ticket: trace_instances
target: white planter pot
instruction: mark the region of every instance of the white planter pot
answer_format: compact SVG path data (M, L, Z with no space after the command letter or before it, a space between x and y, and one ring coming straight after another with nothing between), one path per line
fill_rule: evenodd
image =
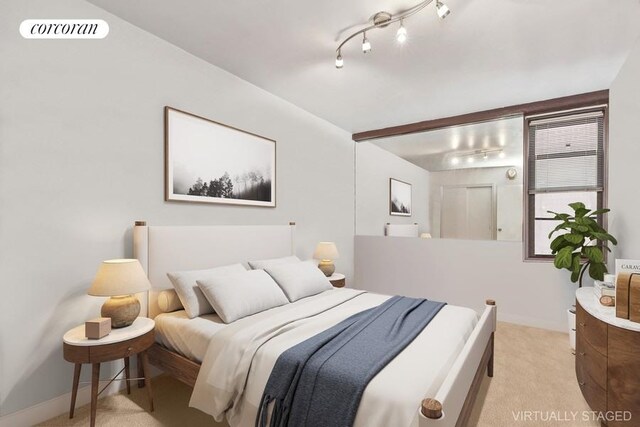
M574 307L567 310L568 320L570 345L571 349L575 351L576 345L576 322L575 307Z

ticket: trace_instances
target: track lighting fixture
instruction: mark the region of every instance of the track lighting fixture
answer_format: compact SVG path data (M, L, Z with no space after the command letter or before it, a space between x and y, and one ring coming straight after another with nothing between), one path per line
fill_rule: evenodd
M479 149L467 151L456 151L452 153L454 155L450 159L450 163L453 165L458 165L463 159L469 164L473 163L481 158L485 161L487 161L496 154L499 159L504 159L506 156L502 148L489 148L487 149Z
M343 59L340 51L338 51L338 54L336 58L335 65L338 69L342 68L344 64L344 60Z
M450 9L442 2L440 0L436 0L436 9L438 16L442 19L446 18L450 13Z
M396 22L400 22L400 26L396 33L396 39L398 43L404 43L407 39L407 30L404 25L404 20L414 15L431 4L435 0L424 0L410 8L402 11L395 15L383 11L376 13L367 26L353 33L344 39L339 45L336 50L336 68L341 69L344 63L341 53L342 47L348 42L357 36L363 34L362 49L363 53L369 53L371 50L371 43L367 40L366 32L370 30L384 28ZM449 9L441 0L436 0L436 11L439 17L443 19L450 13Z
M362 50L365 54L370 52L371 50L371 45L366 36L366 31L363 35Z
M400 21L400 26L396 34L396 39L399 43L403 43L406 41L407 37L407 31L403 24L403 20Z

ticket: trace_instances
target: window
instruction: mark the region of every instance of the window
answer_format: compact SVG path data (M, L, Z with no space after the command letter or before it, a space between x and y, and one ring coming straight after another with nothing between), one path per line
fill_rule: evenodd
M606 187L605 176L605 108L600 108L576 113L529 117L525 119L527 140L527 162L526 232L525 247L527 259L552 258L551 254L549 234L558 223L548 211L569 212L568 204L574 202L583 202L591 210L604 208ZM602 214L598 219L599 223L604 226Z

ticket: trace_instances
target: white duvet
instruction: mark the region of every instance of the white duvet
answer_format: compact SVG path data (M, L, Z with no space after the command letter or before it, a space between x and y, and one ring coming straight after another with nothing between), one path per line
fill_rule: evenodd
M209 414L219 421L226 417L232 427L254 426L258 407L266 383L278 357L283 351L332 326L353 314L380 304L390 297L351 289L335 289L251 316L231 323L213 335L208 346L189 404ZM410 426L418 424L418 409L423 398L434 396L477 322L479 316L471 309L446 305L413 342L383 369L367 386L360 404L354 425L358 427L391 426Z

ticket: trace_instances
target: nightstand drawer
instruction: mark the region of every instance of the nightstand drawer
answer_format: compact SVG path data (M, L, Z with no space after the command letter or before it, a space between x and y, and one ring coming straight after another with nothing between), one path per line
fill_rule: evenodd
M88 363L89 357L89 346L73 346L63 342L63 355L65 360L72 363Z
M607 386L607 357L596 351L594 347L586 341L582 334L579 334L577 338L576 347L576 365L580 367L583 378L586 380L587 376L597 385L601 388L606 390Z
M576 327L578 336L583 336L590 345L596 350L606 357L607 353L607 324L595 318L585 311L580 304L577 304L576 309Z
M152 330L141 336L126 341L103 345L93 346L89 348L89 363L96 363L120 359L134 355L147 349L154 343L154 331Z
M331 281L332 286L338 288L346 287L345 286L346 282L344 278L340 279Z

